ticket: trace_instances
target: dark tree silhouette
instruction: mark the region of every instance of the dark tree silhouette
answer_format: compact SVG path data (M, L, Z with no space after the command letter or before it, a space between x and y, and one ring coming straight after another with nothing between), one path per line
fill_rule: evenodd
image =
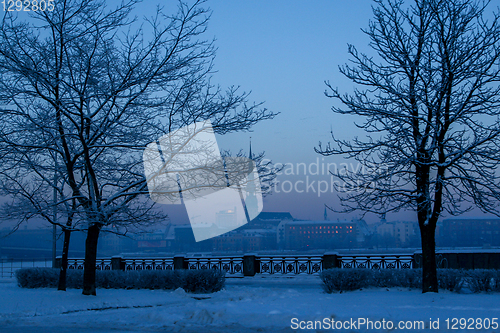
M30 12L30 21L21 22L14 11L6 13L0 27L0 142L7 158L12 150L24 158L17 166L37 171L53 168L55 158L59 161L58 170L69 192L65 198L69 200L75 199L86 220L87 230L83 295L95 295L95 267L99 232L106 226L123 226L151 221L153 203L146 199L147 188L142 161L142 153L146 145L173 130L199 121L210 120L216 133L221 134L248 129L257 122L275 116L257 104L247 104L248 94L238 92L238 88L232 87L225 91L210 84L210 78L215 49L212 41L202 40L210 15L200 0L190 4L179 2L177 13L170 15L162 8L157 8L153 16L140 21L132 13L139 0L126 0L115 8L109 8L102 0L56 0L53 11Z
M343 211L360 210L379 214L407 209L416 210L420 230L423 255L423 292L437 292L435 249L435 231L437 222L444 211L454 216L475 207L489 213L499 214L500 185L497 169L500 161L500 58L500 30L498 13L492 14L486 13L489 2L470 0L414 0L408 5L398 0L377 0L373 10L374 18L365 32L369 37L373 55L360 53L350 44L348 48L353 63L340 68L341 73L361 87L352 94L342 94L328 82L327 96L340 101L344 107L332 107L335 113L365 118L358 126L368 133L366 139L341 140L332 136L333 142L325 146L319 145L315 150L324 155L340 154L358 160L364 166L357 172L342 172L337 175L346 185L341 200Z

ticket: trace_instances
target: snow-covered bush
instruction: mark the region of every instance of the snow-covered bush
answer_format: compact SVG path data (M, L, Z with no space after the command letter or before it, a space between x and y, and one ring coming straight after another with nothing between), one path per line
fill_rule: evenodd
M494 280L493 291L498 292L500 292L500 270L496 269L498 270L494 270L494 276L495 274Z
M164 271L163 270L164 274L142 274L141 278L144 284L148 286L147 289L159 289L157 288L166 289L176 289L182 287L183 279L182 272L177 270L170 270L168 271ZM153 272L152 270L148 272Z
M379 287L388 287L386 288L396 287L417 288L421 287L421 279L422 273L420 269L381 269L379 270L373 270L371 276L370 286Z
M98 288L115 289L176 289L182 286L183 277L181 271L167 270L146 270L124 271L104 271L96 271L96 285Z
M371 286L380 287L393 287L398 286L399 280L399 276L395 276L397 275L397 271L393 269L384 269L382 270L373 270L371 276L372 274L372 280L371 278L370 284Z
M480 292L484 292L496 290L496 286L498 277L498 271L489 269L476 269L474 270L470 270L466 272L466 281L467 285L471 291L475 293Z
M183 283L182 287L186 292L201 293L209 293L216 292L220 290L224 287L225 281L225 272L217 269L204 269L200 270L185 270L183 274Z
M349 269L334 268L328 269L320 273L320 277L323 282L324 290L328 293L339 291L341 292L355 290L371 285L372 279L372 273L370 269L355 268Z
M59 270L50 268L36 268L24 268L16 270L15 275L19 286L23 288L38 288L53 287L57 287L59 275Z
M456 269L438 269L437 272L438 285L439 289L445 289L450 291L459 292L464 285L466 273L462 270Z
M129 277L131 275L126 272L122 271L117 271L109 270L111 271L106 271L96 270L96 288L113 289L125 289L129 288ZM82 278L83 274L79 272Z
M175 289L182 287L186 292L207 293L218 291L222 289L225 283L225 272L218 270L142 270L132 271L96 270L96 287L108 289ZM16 276L19 286L25 288L30 288L57 287L59 276L59 269L47 268L24 268L16 271ZM81 289L83 285L83 270L74 270L72 269L67 271L67 288Z
M399 272L396 273L399 281L397 286L401 287L412 288L421 288L422 286L422 270L420 269L404 269L400 270L394 270Z
M384 287L389 288L394 287L417 288L421 287L421 277L422 273L420 269L368 269L356 268L352 269L346 268L341 269L336 268L322 271L320 276L324 284L324 288L327 292L355 290L365 287Z

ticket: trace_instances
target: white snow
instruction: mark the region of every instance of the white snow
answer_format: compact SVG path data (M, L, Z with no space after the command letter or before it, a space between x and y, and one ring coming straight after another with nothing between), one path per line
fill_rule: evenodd
M420 290L396 289L369 289L339 294L328 294L323 292L319 278L315 276L281 277L257 276L238 279L227 279L225 290L212 294L187 294L181 289L173 291L145 290L113 290L99 289L96 296L82 296L80 290L69 289L66 293L52 289L22 289L17 286L14 279L0 279L0 332L119 332L290 332L301 331L292 329L292 319L297 317L296 322L304 321L303 326L309 321L340 321L363 318L373 321L392 321L397 325L399 321L424 321L426 328L422 330L403 330L413 332L446 331L446 318L500 318L500 294L459 294L448 292L422 294ZM342 332L386 332L391 330L358 328ZM440 329L429 330L429 320L440 320ZM323 330L304 330L308 332L320 332L337 331L323 328ZM500 329L490 329L479 332L500 332ZM470 331L457 329L452 332Z

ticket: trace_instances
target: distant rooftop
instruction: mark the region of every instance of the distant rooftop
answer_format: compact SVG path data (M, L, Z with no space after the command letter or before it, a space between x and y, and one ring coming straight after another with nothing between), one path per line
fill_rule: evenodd
M297 225L312 224L316 224L318 225L323 224L328 224L332 225L339 224L354 224L357 222L345 220L318 220L314 221L310 220L304 220L302 221L293 221L287 222L287 225Z
M254 219L257 220L263 221L268 220L293 220L293 219L292 215L288 212L262 212Z
M460 217L456 217L444 218L443 221L447 221L458 220L462 221L473 220L479 220L483 221L490 220L500 220L500 218L495 216L487 217L482 216L478 217L470 217L458 216Z

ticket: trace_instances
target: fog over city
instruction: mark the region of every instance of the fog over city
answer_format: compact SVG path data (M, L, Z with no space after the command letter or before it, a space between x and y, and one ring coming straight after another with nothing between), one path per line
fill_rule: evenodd
M0 332L273 332L343 330L355 332L409 330L417 332L478 329L495 332L499 328L500 252L500 10L496 1L462 0L249 1L201 0L6 0L0 2L0 298Z

